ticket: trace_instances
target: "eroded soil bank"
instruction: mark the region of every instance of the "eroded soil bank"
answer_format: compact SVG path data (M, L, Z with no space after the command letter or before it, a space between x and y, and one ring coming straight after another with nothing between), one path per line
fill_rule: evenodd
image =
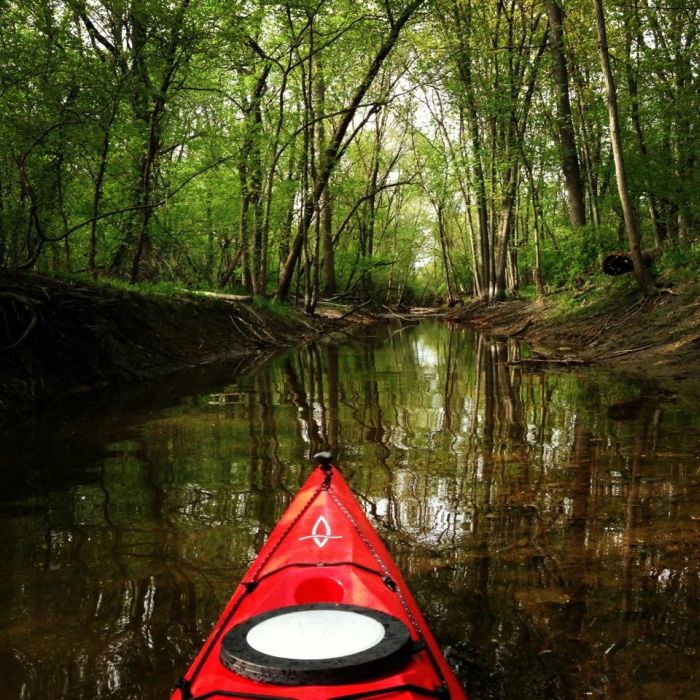
M350 321L340 310L310 319L288 308L237 302L231 298L187 295L145 294L34 275L0 275L0 414L31 403L106 386L131 383L294 344L340 328ZM451 311L446 318L455 322L468 323L490 334L524 340L533 348L533 355L525 361L534 365L601 364L646 378L673 390L700 391L700 303L695 288L676 288L642 300L631 289L593 291L567 297L552 295L538 301L513 300L491 306L478 302Z
M672 390L700 391L700 301L694 288L677 288L664 291L645 299L628 290L621 290L618 295L588 293L564 300L556 295L537 301L513 300L490 306L478 302L452 311L448 316L453 321L468 323L483 331L502 337L517 337L527 342L533 349L532 364L601 364L623 372L649 379Z
M334 329L338 322L331 318L307 319L290 309L244 303L222 298L144 294L33 275L0 275L0 412L6 412L30 403L105 386L129 383L289 345Z

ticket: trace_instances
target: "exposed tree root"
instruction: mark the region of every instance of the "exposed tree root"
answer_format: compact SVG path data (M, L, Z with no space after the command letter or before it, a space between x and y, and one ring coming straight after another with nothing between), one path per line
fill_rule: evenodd
M39 275L0 275L0 411L25 403L82 390L158 376L189 367L197 367L267 349L275 349L334 331L343 325L342 319L315 317L312 322L298 314L281 315L232 298L206 295L200 300L189 294L175 298L162 295L146 296L112 289L54 280Z

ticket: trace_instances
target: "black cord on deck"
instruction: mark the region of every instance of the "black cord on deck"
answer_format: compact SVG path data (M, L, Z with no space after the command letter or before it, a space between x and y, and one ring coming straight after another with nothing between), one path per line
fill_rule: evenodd
M191 686L190 681L185 678L181 676L175 684L175 687L181 690L182 700L192 700L193 696L191 690Z
M325 475L324 481L322 485L322 490L329 490L331 482L333 464L332 466L333 454L329 451L323 451L315 454L313 458L320 468L324 471Z

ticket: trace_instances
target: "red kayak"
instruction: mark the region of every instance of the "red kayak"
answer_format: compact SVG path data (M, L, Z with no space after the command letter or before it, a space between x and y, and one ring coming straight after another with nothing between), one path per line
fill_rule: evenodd
M426 698L466 700L466 696L443 657L401 575L337 468L332 465L330 453L319 453L317 467L288 507L228 604L210 636L170 700L196 700L234 698L277 700L354 700L380 698L399 700Z

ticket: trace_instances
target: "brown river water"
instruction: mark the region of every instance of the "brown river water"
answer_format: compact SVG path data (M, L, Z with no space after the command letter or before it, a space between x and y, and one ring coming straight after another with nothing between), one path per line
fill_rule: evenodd
M255 362L223 367L83 399L5 424L0 430L0 464L4 485L0 495L0 700L165 699L201 645L237 583L311 467L308 456L327 444L393 553L455 671L472 698L698 698L700 683L700 399L664 393L644 384L594 369L552 370L518 362L524 349L437 322L402 327L391 324Z

